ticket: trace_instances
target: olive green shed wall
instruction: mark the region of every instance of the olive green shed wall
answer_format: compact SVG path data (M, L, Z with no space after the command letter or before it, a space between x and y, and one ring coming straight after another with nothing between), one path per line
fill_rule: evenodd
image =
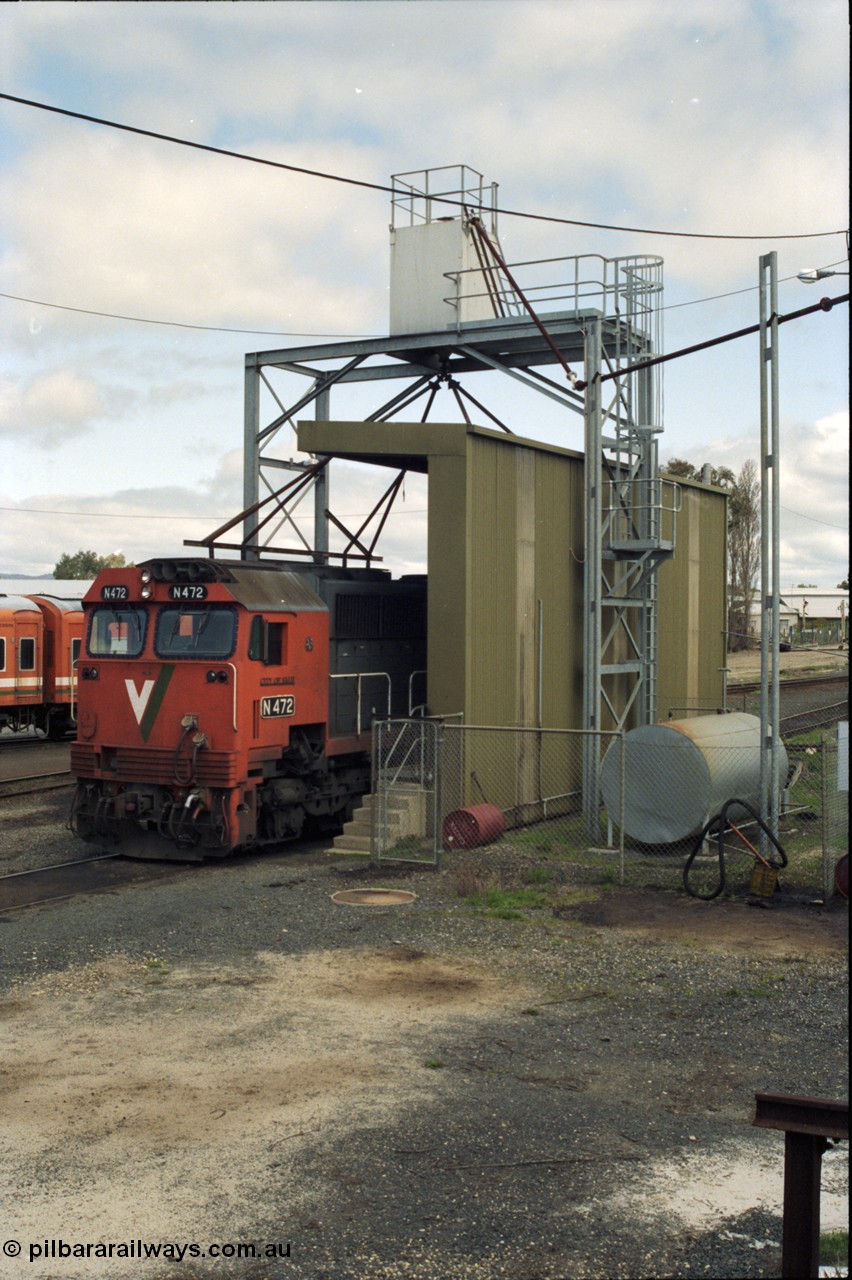
M671 708L676 718L721 706L722 668L725 664L727 499L721 490L677 479L682 487L682 509L677 518L675 554L659 571L659 611L658 719L665 719Z
M582 611L583 469L581 457L529 446L481 431L468 434L465 459L430 456L429 599L429 706L437 715L462 710L467 724L514 725L579 725L582 714Z
M464 456L430 455L429 590L429 705L436 715L462 711L467 724L537 726L577 728L582 727L583 683L584 467L582 455L533 447L491 432L468 432ZM658 582L658 718L664 719L671 707L677 715L721 705L725 618L726 500L721 492L708 486L684 483L673 558L660 568ZM627 656L626 641L619 638L607 657ZM622 677L620 695L628 696L633 680ZM619 686L608 684L613 697Z

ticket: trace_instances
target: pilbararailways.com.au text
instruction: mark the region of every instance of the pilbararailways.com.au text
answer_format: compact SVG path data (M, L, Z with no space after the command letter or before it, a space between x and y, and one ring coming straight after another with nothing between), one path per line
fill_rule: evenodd
M91 1259L160 1260L182 1262L186 1259L214 1258L233 1259L282 1259L291 1257L291 1242L215 1242L204 1245L199 1243L155 1242L134 1239L122 1241L79 1242L60 1238L29 1242L6 1241L1 1252L8 1257L28 1254L30 1263L44 1260Z

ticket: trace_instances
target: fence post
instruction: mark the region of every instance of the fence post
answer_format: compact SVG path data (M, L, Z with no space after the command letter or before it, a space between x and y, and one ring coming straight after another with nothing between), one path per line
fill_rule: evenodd
M824 732L821 737L820 748L821 776L821 825L822 863L822 882L823 896L826 901L831 897L833 889L833 877L830 877L829 870L831 862L831 836L829 810L828 759L826 736Z
M626 782L626 761L625 757L626 737L624 728L620 732L620 778L619 815L619 849L620 871L620 884L624 885L625 865L624 851L625 845L625 808L626 800L625 796Z

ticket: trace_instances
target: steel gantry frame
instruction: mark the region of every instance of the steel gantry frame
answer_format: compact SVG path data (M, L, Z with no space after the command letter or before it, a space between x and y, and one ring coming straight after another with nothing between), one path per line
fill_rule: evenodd
M327 467L321 457L305 461L280 456L280 434L312 409L317 421L331 419L331 396L357 384L405 380L406 388L381 402L362 421L389 421L418 401L425 403L421 421L426 421L439 388L449 387L465 420L470 422L469 405L508 433L511 429L470 393L460 380L475 372L497 371L583 417L585 449L584 729L598 730L654 722L657 717L657 571L674 550L679 487L659 478L657 438L663 427L660 365L642 366L661 351L662 258L646 256L606 259L596 254L509 265L502 256L491 213L473 197L460 214L476 243L477 268L447 273L446 302L457 319L442 330L263 351L245 356L245 461L242 553L250 558L267 551L326 559L332 554L329 538L330 511ZM584 794L589 835L598 834L600 761L592 748L584 765ZM300 502L314 488L314 540L310 544L294 522L292 502ZM288 402L273 381L282 373L308 379L310 389ZM491 318L462 321L462 301L468 303L478 287ZM370 562L376 549L352 534L346 551ZM284 524L298 536L296 547L272 546ZM276 407L271 417L263 422L261 404L264 391ZM280 471L296 472L296 478L279 487ZM541 369L561 365L564 378L557 379ZM583 367L580 381L571 366Z

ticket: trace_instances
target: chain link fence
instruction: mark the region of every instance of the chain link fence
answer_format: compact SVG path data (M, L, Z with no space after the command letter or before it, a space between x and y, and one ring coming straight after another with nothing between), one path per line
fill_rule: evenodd
M688 720L689 732L659 724L627 735L462 725L458 720L413 719L380 721L374 727L374 854L380 862L411 862L438 866L443 853L477 851L477 862L512 863L529 873L534 866L564 884L628 884L640 888L682 889L686 859L696 849L696 834L730 799L742 799L746 807L732 806L723 840L712 830L691 863L687 889L698 897L755 892L772 893L759 880L774 868L785 890L819 900L833 894L836 862L848 847L848 814L839 763L837 730L822 731L817 742L781 744L774 762L780 798L776 844L755 819L767 768L762 762L753 716L707 716ZM597 800L586 802L591 778Z

